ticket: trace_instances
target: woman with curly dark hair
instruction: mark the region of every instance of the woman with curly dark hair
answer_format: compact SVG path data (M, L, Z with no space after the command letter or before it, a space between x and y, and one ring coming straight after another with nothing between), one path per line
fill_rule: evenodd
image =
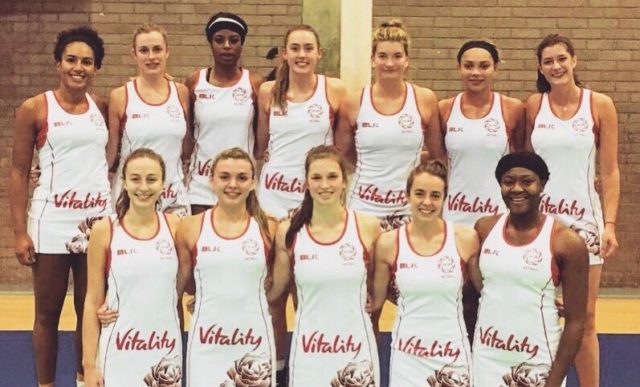
M20 263L32 268L35 303L35 319L33 331L33 347L39 386L53 386L58 346L58 324L67 288L69 272L73 272L74 286L74 306L77 315L75 345L77 356L77 381L83 380L81 361L81 319L86 288L86 250L90 227L96 219L111 214L106 150L108 139L107 127L105 123L106 105L102 99L89 92L91 81L102 64L104 53L103 42L96 31L88 27L79 27L59 32L54 50L55 65L60 81L58 88L28 98L16 112L12 165L9 183L9 196L15 239L15 253ZM27 213L29 175L34 149L38 156L41 174L30 201L30 206Z

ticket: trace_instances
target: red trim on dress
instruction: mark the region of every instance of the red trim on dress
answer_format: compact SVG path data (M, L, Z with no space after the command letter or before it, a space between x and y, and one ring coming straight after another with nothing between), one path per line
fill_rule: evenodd
M216 228L215 225L214 216L214 212L217 206L214 206L211 210L210 220L213 231L215 235L224 240L235 240L240 238L245 235L248 229L250 224L251 216L247 216L246 223L244 229L238 236L232 237L226 237L220 234Z
M139 89L138 91L137 83L137 79L135 79L131 82L133 82L133 86L136 93L139 99L145 104L151 106L160 106L164 104L170 99L172 91L172 81L166 80L169 87L169 91L166 98L161 102L156 104L147 102L141 95ZM175 88L175 83L174 86ZM177 92L177 87L176 90Z
M105 268L105 278L108 277L110 271L112 260L112 253L111 246L113 238L113 222L111 217L109 217L109 240L106 257Z
M357 231L358 239L363 249L363 250L365 257L365 263L368 263L368 259L370 255L369 249L367 249L363 241L360 231L359 223L358 221L357 214L353 211L353 215L355 219L356 231Z
M43 96L45 100L44 107L44 121L38 131L36 137L36 147L39 151L43 147L46 141L49 127L48 126L48 103L46 93L44 93Z
M130 237L135 240L142 241L149 241L157 237L160 231L161 227L161 223L160 218L157 211L156 211L155 216L156 214L157 224L157 229L155 233L152 237L146 238L139 238L132 235L126 228L123 221L122 223L121 221L120 225L125 233L126 234Z
M595 145L596 145L596 149L599 149L600 129L600 125L599 121L596 120L595 115L595 111L593 103L594 92L591 90L590 94L590 98L589 107L591 116L594 124L592 130L593 130Z
M464 114L463 105L464 100L463 99L464 93L461 93L460 98L460 112L462 116L463 117L469 120L479 120L485 118L490 115L493 110L494 105L495 101L495 94L492 90L491 95L491 106L488 112L484 115L480 117L474 118L468 117ZM503 119L504 121L504 116Z
M369 98L370 103L372 108L380 115L388 117L396 115L403 111L406 105L406 103L408 96L408 89L410 85L409 83L405 82L405 91L403 99L403 102L399 110L393 113L387 114L385 114L379 111L376 107L374 103L373 96L373 85L370 87ZM414 93L414 101L415 99L415 91Z
M438 254L442 251L446 244L448 237L448 228L446 222L442 220L444 224L444 237L439 248L435 252L431 254L423 254L419 253L413 245L411 241L408 228L408 224L406 225L405 230L405 236L409 247L412 252L418 256L427 258L432 257Z
M395 252L396 250L395 256L393 262L391 266L391 273L392 273L394 278L395 278L395 274L397 271L397 265L399 256L400 248L399 237L400 239L400 233L399 233L401 228L404 227L406 228L406 224L392 231L395 232L396 236L395 241Z
M309 224L305 224L305 230L312 241L320 245L327 246L333 245L340 241L343 237L345 234L348 227L349 213L349 211L345 211L346 215L345 219L343 223L343 229L340 235L334 240L330 242L321 242L314 238L312 234L309 229Z
M545 93L547 94L547 99L549 108L552 115L559 120L564 121L568 121L574 118L580 111L582 106L582 102L584 93L583 94L584 89L580 87L580 96L577 109L576 110L571 116L565 119L558 116L554 110L549 97L549 92Z
M557 288L560 285L562 278L561 272L554 252L554 247L555 233L557 232L557 228L558 224L556 220L553 220L552 229L550 235L550 242L551 262L550 260L552 279L554 284Z
M192 268L195 268L197 262L198 248L198 243L202 235L203 229L204 221L206 217L206 212L211 210L206 210L208 211L203 212L200 221L200 228L198 233L198 237L195 244L194 245L191 250L192 256L191 254L191 258Z

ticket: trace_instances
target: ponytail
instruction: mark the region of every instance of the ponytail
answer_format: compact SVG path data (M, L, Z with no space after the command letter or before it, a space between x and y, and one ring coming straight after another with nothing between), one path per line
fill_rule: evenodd
M301 205L295 212L291 219L290 225L286 233L285 238L285 245L287 248L291 248L296 235L304 225L306 225L310 223L313 212L313 200L307 188L304 194L304 197Z
M270 241L273 237L269 229L268 217L260 207L259 204L256 193L254 188L254 190L250 192L246 199L246 205L247 211L256 221L263 235Z
M276 72L276 76L273 87L271 92L272 96L273 103L280 111L284 113L287 109L287 105L286 94L289 87L289 67L288 63L285 59L278 67Z
M124 216L130 207L130 200L127 190L122 189L116 202L115 208L116 216L120 224L122 221Z

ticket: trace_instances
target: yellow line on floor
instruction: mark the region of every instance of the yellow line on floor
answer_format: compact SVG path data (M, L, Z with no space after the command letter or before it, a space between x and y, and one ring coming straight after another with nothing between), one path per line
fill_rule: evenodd
M596 317L597 315L597 325L599 333L618 334L640 334L640 298L621 298L607 297L598 299ZM0 294L0 331L15 330L31 330L34 316L33 295L28 293ZM60 325L61 330L73 330L75 326L75 320L72 297L68 295L65 300ZM380 331L391 331L395 314L395 306L387 302L384 307L380 322ZM290 300L287 309L287 318L289 326L293 326L294 318L294 312ZM186 322L188 327L188 313Z

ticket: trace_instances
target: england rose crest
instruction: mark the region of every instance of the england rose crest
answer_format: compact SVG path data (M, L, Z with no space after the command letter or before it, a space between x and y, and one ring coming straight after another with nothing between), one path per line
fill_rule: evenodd
M355 258L357 253L356 249L354 245L350 243L343 243L339 248L339 255L346 261L353 261Z
M411 115L407 114L402 114L398 119L398 123L403 130L405 131L409 130L413 128L415 124L414 118Z
M526 250L522 258L525 263L530 266L538 266L542 261L542 254L540 250L533 248L535 249L530 249Z
M259 246L257 241L253 239L248 239L242 242L242 248L243 252L249 256L254 256L258 253L259 249Z
M310 118L314 120L318 119L322 116L323 112L322 106L318 104L313 104L308 107L307 112Z
M241 104L245 102L249 97L249 95L246 89L242 87L238 87L233 90L232 95L233 99L236 104Z
M455 269L455 263L454 259L449 256L442 256L438 261L437 265L439 270L443 273L448 274L452 273Z
M498 132L500 128L500 124L497 120L493 118L488 118L490 119L485 120L484 125L485 130L490 134L494 134Z

